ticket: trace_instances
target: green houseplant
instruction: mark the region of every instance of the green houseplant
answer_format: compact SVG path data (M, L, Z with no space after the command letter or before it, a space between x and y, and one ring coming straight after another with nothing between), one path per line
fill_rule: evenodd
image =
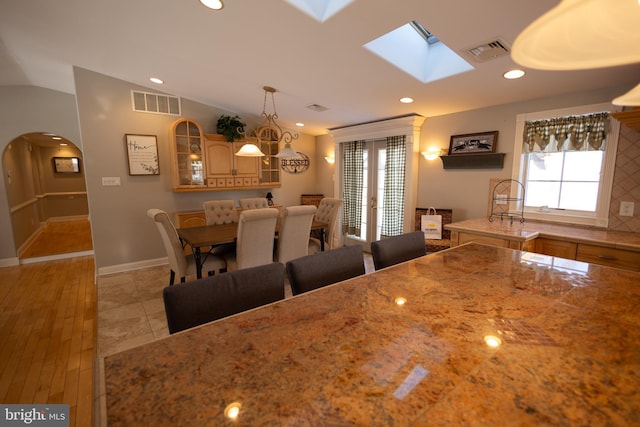
M245 132L245 128L246 124L242 122L239 116L233 116L221 115L217 122L217 133L223 135L228 142L232 142L237 139L239 139L243 136Z

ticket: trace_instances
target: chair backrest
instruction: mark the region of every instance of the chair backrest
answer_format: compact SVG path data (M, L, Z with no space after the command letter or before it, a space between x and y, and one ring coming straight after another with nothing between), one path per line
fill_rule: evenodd
M371 251L375 269L377 270L422 256L426 255L426 248L424 238L424 233L421 231L417 231L382 239L371 243Z
M169 266L172 271L176 273L178 277L183 277L186 275L187 265L187 261L177 232L173 224L166 213L159 209L149 209L147 212L147 216L154 220L159 231L168 257Z
M241 211L239 218L237 234L237 239L236 260L238 269L247 268L267 264L273 262L273 255L275 232L279 211L274 208L264 208L260 209L253 209L245 211Z
M314 215L318 209L313 205L307 205L305 206L293 206L284 208L278 235L277 257L277 261L283 264L292 259L308 255L309 237Z
M278 263L273 263L268 265L230 272L164 288L163 297L168 326L171 334L240 312L284 299L284 267Z
M239 203L241 210L268 208L269 207L267 198L244 198L239 200Z
M322 252L291 260L286 263L286 267L293 295L295 295L348 279L354 277L365 274L364 260L362 247L358 245L347 246Z
M238 215L234 200L211 200L203 202L203 206L207 225L224 224L238 222Z
M314 205L318 208L320 201L324 198L324 194L301 194L301 205Z
M328 249L333 249L335 245L334 242L334 237L338 224L338 216L343 202L341 199L333 198L323 198L319 203L316 214L316 220L328 223L328 227L325 231L325 239Z

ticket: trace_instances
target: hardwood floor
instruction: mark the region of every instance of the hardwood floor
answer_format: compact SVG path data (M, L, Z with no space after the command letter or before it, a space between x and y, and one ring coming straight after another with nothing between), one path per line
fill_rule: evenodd
M70 406L70 426L93 426L94 384L94 362L96 358L96 289L94 282L95 270L93 256L79 256L61 260L24 264L19 266L0 268L0 379L0 403L29 404L64 403ZM34 258L66 253L91 250L91 235L88 221L51 222L20 258Z

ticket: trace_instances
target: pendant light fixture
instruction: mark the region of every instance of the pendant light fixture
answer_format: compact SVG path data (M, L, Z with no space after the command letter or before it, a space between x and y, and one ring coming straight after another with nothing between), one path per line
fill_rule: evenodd
M278 118L276 108L274 95L277 89L269 86L263 86L264 98L262 116L265 120L265 124L260 129L268 129L268 132L261 131L259 130L257 135L259 143L264 136L268 134L271 139L264 142L274 142L276 139L279 147L281 142L284 142L284 147L274 156L278 158L296 159L300 159L303 157L291 147L291 141L298 139L299 135L297 133L293 134L289 131L281 128L276 121ZM273 110L273 113L267 113L266 105L267 105L267 96L270 96Z

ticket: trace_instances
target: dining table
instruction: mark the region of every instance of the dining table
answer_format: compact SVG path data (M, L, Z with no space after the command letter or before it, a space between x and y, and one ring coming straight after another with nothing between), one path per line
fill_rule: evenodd
M183 244L191 247L196 264L196 274L198 279L202 277L202 270L203 260L207 255L210 248L224 245L236 242L238 226L238 222L229 222L231 223L206 225L190 227L182 227L177 229L178 235ZM319 234L321 251L325 251L325 230L328 224L314 219L311 226L311 231ZM276 224L276 236L278 232L280 224L280 217ZM207 252L203 253L205 248Z
M103 418L109 426L376 426L507 426L640 425L640 273L507 248L467 243L180 332L147 344L105 357L102 361L103 381Z

